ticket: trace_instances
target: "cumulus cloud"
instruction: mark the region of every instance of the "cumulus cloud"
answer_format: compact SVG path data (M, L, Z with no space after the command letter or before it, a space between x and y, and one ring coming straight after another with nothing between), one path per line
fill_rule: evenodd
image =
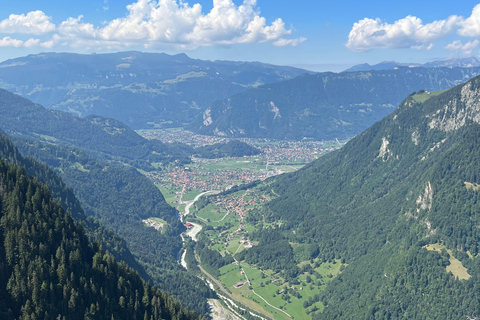
M290 39L286 38L292 34L292 30L286 28L282 19L278 18L270 24L261 16L255 0L244 0L242 5L237 6L230 0L213 0L213 9L205 15L202 11L202 6L198 3L191 5L180 0L140 0L127 6L128 14L124 17L108 21L100 27L83 21L83 16L71 17L56 26L50 22L50 18L40 11L31 12L24 16L11 17L4 21L33 21L36 16L36 22L29 25L25 22L8 25L24 25L23 29L10 27L18 33L25 33L38 34L28 30L30 25L33 30L42 30L42 34L50 32L51 36L45 44L75 47L108 49L140 46L168 49L193 49L203 46L228 46L236 44L270 42L277 46L295 46L305 42L305 38ZM105 0L104 5L109 3Z
M476 37L480 36L480 3L473 8L471 16L466 19L461 23L461 27L458 31L458 34L462 36L469 37Z
M424 25L420 18L413 16L408 16L395 22L392 24L384 23L379 19L372 19L366 18L355 23L349 34L348 41L346 47L353 51L363 51L378 48L407 48L428 49L432 47L434 41L443 38L452 33L457 29L464 18L454 15L444 20L438 20Z
M53 45L52 44L51 42L41 42L40 39L35 39L31 38L26 41L19 40L17 39L13 39L10 37L5 37L2 39L0 39L0 47L15 47L19 48L22 47L26 48L37 47L42 47L49 48Z
M55 25L51 22L51 18L46 15L41 11L32 11L25 15L23 14L19 15L11 14L8 19L6 19L0 22L0 33L15 34L29 34L38 35L45 34L51 32L55 30Z
M475 48L477 48L480 43L479 40L475 39L477 40L466 42L468 43L463 44L460 40L456 40L444 47L447 49L451 51L462 53L468 55L470 55Z

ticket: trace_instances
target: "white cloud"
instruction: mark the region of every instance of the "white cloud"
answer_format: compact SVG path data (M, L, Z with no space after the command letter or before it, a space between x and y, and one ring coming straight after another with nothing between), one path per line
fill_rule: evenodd
M2 39L0 39L0 47L22 47L23 45L23 41L15 39L13 39L9 37L5 37Z
M468 55L470 55L475 48L477 48L480 43L479 40L475 39L477 40L466 42L468 43L463 44L460 40L456 40L444 47L447 49L451 51L453 51L461 53Z
M46 16L42 11L32 11L25 15L23 14L19 15L11 14L8 19L6 19L0 22L0 33L17 34L28 34L39 35L49 33L55 31L55 25L51 21L51 17Z
M278 46L287 46L289 45L294 47L297 46L307 40L306 38L302 37L301 38L295 39L284 39L282 38L274 42L273 45Z
M444 20L439 20L425 25L420 18L413 16L408 16L395 22L392 24L384 23L379 19L372 19L366 18L355 23L349 35L348 41L346 45L349 50L356 51L364 51L377 48L408 48L427 49L432 47L433 42L446 36L454 32L458 27L462 21L462 17L453 15Z
M19 40L17 39L13 39L10 37L5 37L2 39L0 39L0 47L16 47L18 48L23 47L28 48L35 47L39 47L50 48L52 44L49 42L41 42L40 39L35 39L31 38L26 41Z
M118 49L136 46L141 46L175 50L193 49L203 46L227 46L244 43L272 42L275 46L295 46L305 41L305 38L289 39L284 38L292 34L292 30L286 28L283 20L279 18L268 25L265 18L261 16L255 0L244 0L242 5L237 6L230 0L213 0L213 9L206 14L202 13L202 6L198 3L191 5L181 0L138 0L127 6L128 14L124 17L105 22L103 26L99 27L92 24L83 22L83 16L69 18L55 27L44 13L40 11L34 12L40 22L42 17L44 22L49 23L48 27L40 28L41 23L36 24L38 30L44 30L43 34L55 30L54 34L45 42L52 46L56 45L97 49ZM25 28L23 33L37 34ZM104 5L108 7L108 0L104 0ZM29 17L33 13L28 13L25 18Z
M462 36L469 37L476 37L480 36L480 3L473 8L471 16L466 19L461 23L461 27L458 31L458 34Z

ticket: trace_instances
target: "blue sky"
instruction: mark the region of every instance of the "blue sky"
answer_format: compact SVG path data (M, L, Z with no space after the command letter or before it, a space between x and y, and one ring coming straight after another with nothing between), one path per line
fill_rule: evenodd
M404 1L331 1L215 0L182 1L178 0L19 0L2 3L0 10L0 60L46 51L89 53L113 52L131 50L174 53L183 52L194 58L209 59L259 61L284 65L296 65L318 70L341 70L351 65L366 62L372 64L387 60L403 62L422 62L457 57L479 56L480 48L480 1L444 1L440 0Z

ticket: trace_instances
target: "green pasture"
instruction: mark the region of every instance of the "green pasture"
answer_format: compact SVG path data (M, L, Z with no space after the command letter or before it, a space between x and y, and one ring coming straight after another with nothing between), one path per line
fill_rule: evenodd
M196 190L192 190L183 194L182 202L183 201L190 201L194 200L194 199L197 195L201 193L201 191Z
M222 219L226 213L226 212L216 205L212 203L209 203L208 205L197 212L197 216L198 216L204 219L208 219L210 222L214 222L218 221ZM214 227L217 225L211 225Z
M425 91L424 92L417 94L413 95L413 99L417 102L422 103L434 96L436 96L448 90L440 90L438 91L431 92Z
M164 197L166 201L166 202L175 207L178 202L179 198L180 195L177 195L176 192L181 192L182 188L181 187L177 187L163 188L159 185L157 185L157 188L160 190ZM173 202L176 205L172 205Z

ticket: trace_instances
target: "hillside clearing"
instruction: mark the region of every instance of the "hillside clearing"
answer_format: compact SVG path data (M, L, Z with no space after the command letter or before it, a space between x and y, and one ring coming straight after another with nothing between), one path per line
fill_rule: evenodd
M468 271L459 260L454 257L451 250L447 249L446 248L445 246L438 244L430 244L423 247L430 251L434 251L441 252L443 248L444 249L446 250L449 255L450 259L450 265L446 267L446 271L452 273L457 279L462 280L467 280L472 276L466 271Z

